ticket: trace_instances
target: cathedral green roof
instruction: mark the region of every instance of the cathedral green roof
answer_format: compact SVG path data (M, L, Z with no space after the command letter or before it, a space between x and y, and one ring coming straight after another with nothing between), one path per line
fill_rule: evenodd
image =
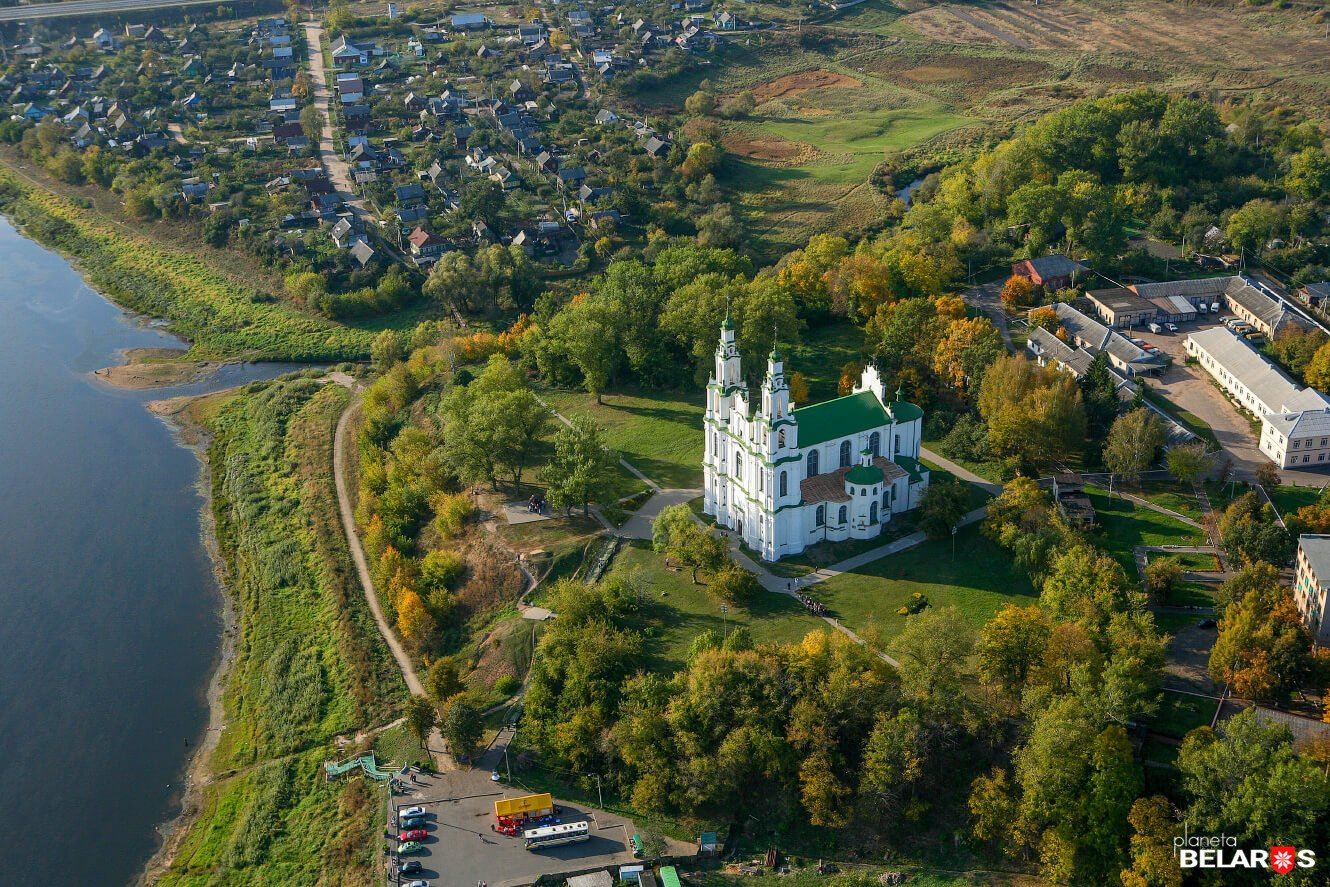
M902 400L898 400L890 405L890 411L896 422L902 423L911 421L922 418L923 412L919 406Z
M884 475L881 469L874 466L859 465L852 468L846 473L845 478L848 482L858 485L874 485L882 482Z
M809 447L837 438L844 437L882 426L891 424L892 418L870 390L795 409L792 413L799 426L799 447Z

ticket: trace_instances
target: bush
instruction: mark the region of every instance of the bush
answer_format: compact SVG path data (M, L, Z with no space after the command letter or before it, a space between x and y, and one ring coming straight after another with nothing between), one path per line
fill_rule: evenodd
M455 551L439 549L430 552L423 558L420 568L420 582L425 591L432 592L454 588L460 581L465 570L465 562L463 557Z
M520 688L521 684L519 678L514 675L506 674L499 678L494 685L495 690L505 696L511 696Z

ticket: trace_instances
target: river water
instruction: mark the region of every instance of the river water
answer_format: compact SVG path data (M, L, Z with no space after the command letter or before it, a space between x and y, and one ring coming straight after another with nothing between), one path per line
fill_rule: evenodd
M149 391L118 391L92 376L90 371L119 362L121 348L179 347L179 340L130 319L92 290L64 259L16 233L8 222L0 218L0 884L77 883L120 885L133 880L158 844L157 827L178 812L184 768L207 723L206 688L220 650L221 600L200 534L199 462L143 404L155 398L213 390L291 370L279 365L236 365L199 384Z

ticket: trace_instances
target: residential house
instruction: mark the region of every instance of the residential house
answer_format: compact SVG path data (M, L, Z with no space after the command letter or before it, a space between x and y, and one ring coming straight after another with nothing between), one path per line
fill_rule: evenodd
M461 13L451 16L450 23L454 30L465 31L483 30L489 27L490 21L483 13Z
M428 231L422 227L417 226L407 237L411 254L417 265L433 263L441 255L449 249L450 245L448 241Z
M647 154L654 158L664 157L669 151L671 147L671 143L658 137L653 135L647 139L644 145L644 149Z
M331 55L334 66L358 65L363 66L369 63L370 54L369 50L360 48L353 44L344 36L339 36L333 43L331 47Z
M376 252L365 240L359 240L353 244L350 250L351 255L359 267L363 268L369 265L376 257Z

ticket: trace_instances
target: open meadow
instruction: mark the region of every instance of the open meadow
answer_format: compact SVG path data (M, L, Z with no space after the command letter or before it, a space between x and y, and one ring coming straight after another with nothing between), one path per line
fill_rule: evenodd
M1325 106L1330 100L1330 59L1326 52L1324 13L1312 6L1256 7L1239 4L1190 4L1141 0L1068 0L941 3L928 0L870 0L858 6L801 22L786 9L756 3L752 14L777 25L774 29L733 35L706 65L679 77L642 101L649 107L677 107L706 78L722 99L749 90L757 103L752 114L723 123L723 141L729 156L722 174L763 249L775 255L801 245L814 232L863 230L879 219L893 198L892 187L870 183L872 171L885 161L895 170L928 171L974 147L1008 135L1019 125L1079 99L1145 86L1180 92L1204 91L1216 98L1255 98L1296 106Z

